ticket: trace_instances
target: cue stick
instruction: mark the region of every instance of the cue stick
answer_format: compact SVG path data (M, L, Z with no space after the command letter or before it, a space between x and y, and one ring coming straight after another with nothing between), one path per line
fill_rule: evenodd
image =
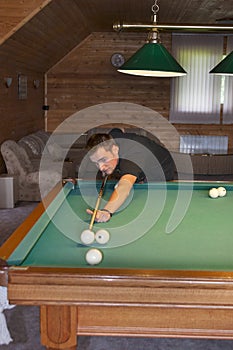
M103 195L104 189L107 179L108 176L106 174L102 181L101 188L100 188L97 200L95 206L92 216L89 226L89 230L92 230L95 219L99 206L101 199Z

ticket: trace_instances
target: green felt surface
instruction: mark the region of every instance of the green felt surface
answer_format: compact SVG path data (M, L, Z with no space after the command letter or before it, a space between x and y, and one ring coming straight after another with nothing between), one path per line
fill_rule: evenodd
M101 228L106 228L110 232L111 240L105 247L95 244L103 253L103 260L97 267L118 268L172 269L193 270L233 270L233 185L221 184L227 188L227 193L226 197L214 199L209 198L208 191L211 187L218 187L219 184L196 183L192 191L192 186L188 184L169 183L167 186L163 184L135 185L127 206L113 216L110 222L94 225L94 232ZM8 260L8 263L26 266L75 267L88 267L84 257L89 248L80 244L80 235L84 228L88 228L90 217L85 213L86 208L94 206L96 198L96 187L92 184L85 185L75 190L69 188L66 192L63 200L58 201L57 210L47 217L47 223L38 234L38 226L31 229L30 233L32 240L29 247L25 239ZM172 215L177 198L179 198L178 208L175 213L177 218L180 214L182 219L174 225L172 231L168 234L166 229L169 219ZM105 192L103 200L107 200L114 186L109 185Z

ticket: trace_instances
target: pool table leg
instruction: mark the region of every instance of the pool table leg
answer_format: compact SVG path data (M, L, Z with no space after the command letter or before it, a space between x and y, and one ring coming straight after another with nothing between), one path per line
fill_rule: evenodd
M40 307L41 337L41 343L49 349L58 350L58 349L69 350L76 350L77 346L77 335L76 331L77 327L77 310L75 306L68 306L64 305L60 306L54 305L43 305Z

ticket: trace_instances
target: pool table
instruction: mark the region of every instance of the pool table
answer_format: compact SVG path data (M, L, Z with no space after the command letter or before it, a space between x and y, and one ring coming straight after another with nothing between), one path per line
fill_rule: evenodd
M8 288L8 298L12 304L31 305L39 305L41 312L41 342L49 349L77 349L77 335L102 335L166 337L233 338L233 183L211 182L174 182L141 184L135 185L125 206L112 216L108 223L95 223L93 229L96 233L102 227L110 232L110 240L104 246L94 242L91 247L83 245L80 239L81 232L89 227L90 219L85 208L95 206L100 183L79 180L75 186L70 182L57 186L0 248L1 267L0 282ZM103 252L103 260L97 265L91 266L86 262L85 254L92 246ZM225 197L213 199L208 196L209 188L223 186L228 190ZM116 183L109 181L106 186L102 200L101 207L107 201Z

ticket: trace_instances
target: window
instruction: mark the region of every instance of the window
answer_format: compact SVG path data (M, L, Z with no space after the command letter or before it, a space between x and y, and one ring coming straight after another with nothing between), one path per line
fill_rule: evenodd
M172 79L171 92L170 121L174 123L186 123L219 124L221 120L221 100L224 96L223 113L223 123L233 123L232 112L232 81L231 77L216 76L208 73L214 66L221 61L223 57L224 35L220 34L173 34L172 42L173 48L173 54L187 72L186 76ZM228 53L233 49L233 37L228 35L227 46Z

